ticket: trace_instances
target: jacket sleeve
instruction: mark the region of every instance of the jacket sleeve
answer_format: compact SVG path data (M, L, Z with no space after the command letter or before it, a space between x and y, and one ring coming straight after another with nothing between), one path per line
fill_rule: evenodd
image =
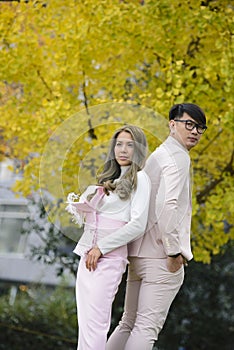
M179 234L179 228L181 213L179 213L178 202L186 183L189 182L189 176L190 160L189 156L185 156L181 155L171 157L167 163L163 168L155 204L156 216L159 230L162 236L162 239L165 251L167 255L174 255L181 252Z
M150 181L147 175L144 171L138 171L138 179L137 188L133 195L131 202L131 208L130 221L125 225L120 228L115 232L110 234L98 241L98 246L103 255L119 247L124 245L137 238L144 233L146 227L148 215L150 192L151 186Z

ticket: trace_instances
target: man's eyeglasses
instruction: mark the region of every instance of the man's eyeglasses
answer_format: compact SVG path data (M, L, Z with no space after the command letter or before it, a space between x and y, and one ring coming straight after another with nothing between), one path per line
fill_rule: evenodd
M206 131L207 127L206 125L202 125L194 122L190 120L186 120L174 119L174 121L181 122L185 123L185 128L190 131L192 131L195 127L196 129L199 134L203 134Z

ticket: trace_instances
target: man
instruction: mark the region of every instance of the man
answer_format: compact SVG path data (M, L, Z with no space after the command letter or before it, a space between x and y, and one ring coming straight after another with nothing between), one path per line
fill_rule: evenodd
M109 339L107 345L107 350L151 350L164 324L170 307L183 282L184 276L184 265L193 257L190 246L191 204L190 163L189 150L196 145L207 128L205 114L198 105L188 103L174 105L169 112L169 120L170 134L166 141L151 154L146 163L145 170L149 176L152 184L148 222L147 228L144 236L129 244L129 258L130 264L128 274L124 311L121 321Z

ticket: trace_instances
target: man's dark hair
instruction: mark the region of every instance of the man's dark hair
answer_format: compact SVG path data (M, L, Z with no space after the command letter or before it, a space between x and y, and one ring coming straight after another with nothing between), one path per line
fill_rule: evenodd
M181 104L177 104L172 107L169 112L169 120L172 120L176 118L180 118L182 117L184 112L185 112L193 119L198 123L201 124L206 125L206 117L204 112L198 105L190 103L183 103Z

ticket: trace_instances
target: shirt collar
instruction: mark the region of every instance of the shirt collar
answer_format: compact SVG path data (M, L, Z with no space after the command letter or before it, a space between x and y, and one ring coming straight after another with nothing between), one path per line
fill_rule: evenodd
M131 165L126 165L128 166L121 166L121 172L120 177L121 177L129 170L130 166Z
M166 143L169 143L179 147L180 148L185 151L189 154L189 152L186 147L185 147L178 141L173 137L169 135L167 139L166 138Z

